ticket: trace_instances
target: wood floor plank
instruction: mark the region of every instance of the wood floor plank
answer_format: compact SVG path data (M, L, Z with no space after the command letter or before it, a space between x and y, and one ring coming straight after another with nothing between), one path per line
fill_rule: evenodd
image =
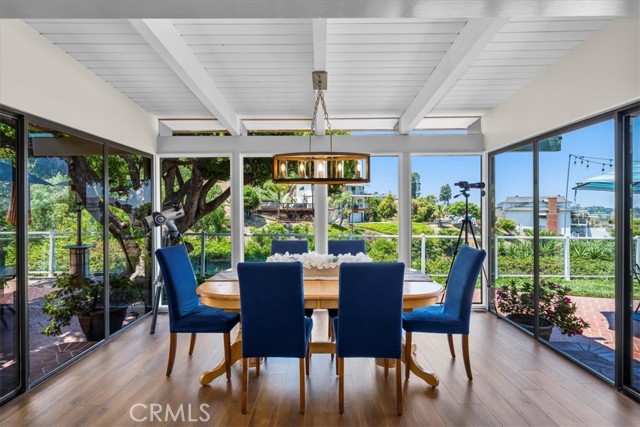
M382 369L369 359L347 359L345 366L345 414L338 415L336 364L328 355L315 355L311 362L311 374L306 383L306 415L299 415L298 392L298 360L269 358L262 366L260 378L251 368L248 415L240 412L240 389L241 367L234 364L230 383L222 376L203 388L198 381L201 372L216 365L223 357L221 336L214 334L200 334L193 357L187 357L189 337L180 335L173 374L169 379L165 376L168 348L168 318L160 315L155 335L148 334L149 319L134 326L114 340L32 390L0 408L0 427L31 426L163 426L184 425L239 426L262 425L349 426L379 425L400 426L445 426L454 425L487 426L552 426L556 425L619 426L637 425L640 418L640 404L617 392L613 388L494 316L484 313L473 313L470 339L471 361L474 377L472 382L467 381L461 356L452 362L444 335L414 334L418 362L440 375L440 385L434 389L415 376L403 382L404 409L402 417L396 415L394 369L385 380ZM319 310L315 322L315 339L324 341L326 333L326 312ZM189 411L199 417L201 404L206 411L207 421L183 419ZM150 420L149 405L156 403L163 407L157 419ZM131 418L147 416L146 424ZM456 350L460 352L459 340L455 340ZM147 406L133 407L137 403Z

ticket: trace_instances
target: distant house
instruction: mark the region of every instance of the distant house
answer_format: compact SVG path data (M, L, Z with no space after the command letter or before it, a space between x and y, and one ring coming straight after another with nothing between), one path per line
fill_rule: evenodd
M539 228L561 235L571 235L572 213L571 206L563 196L557 196L552 196L542 197L539 203ZM497 209L496 216L512 220L515 222L518 229L533 229L534 223L533 211L534 205L534 198L529 196L513 196L498 204Z

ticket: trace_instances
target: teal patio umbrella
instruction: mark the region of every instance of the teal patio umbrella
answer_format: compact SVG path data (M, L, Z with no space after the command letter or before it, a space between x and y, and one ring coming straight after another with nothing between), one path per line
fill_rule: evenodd
M615 172L611 172L593 177L577 183L572 189L576 191L579 190L602 191L614 191L615 187ZM633 168L633 192L640 195L640 163L634 163Z

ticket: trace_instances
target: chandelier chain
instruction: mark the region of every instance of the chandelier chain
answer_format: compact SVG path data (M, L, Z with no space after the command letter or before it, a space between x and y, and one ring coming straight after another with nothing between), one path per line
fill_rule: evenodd
M322 81L321 77L318 77L318 88L316 98L314 106L313 115L311 121L311 131L309 139L309 151L311 151L311 140L312 136L316 134L316 126L317 114L319 106L321 105L324 113L324 120L326 123L326 129L330 137L330 151L333 151L332 131L327 108L324 97L324 92L322 89Z

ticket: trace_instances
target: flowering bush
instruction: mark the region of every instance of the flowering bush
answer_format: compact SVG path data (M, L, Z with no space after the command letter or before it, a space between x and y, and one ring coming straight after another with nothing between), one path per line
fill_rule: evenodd
M560 328L562 334L572 335L582 334L584 329L590 327L588 323L576 314L577 306L567 294L572 290L568 287L541 280L539 300L540 317L550 321ZM526 282L519 287L513 279L509 285L505 285L497 290L497 305L500 312L506 315L511 314L534 316L534 301L533 284Z
M347 254L343 254L335 256L330 254L320 254L316 252L312 252L301 254L290 254L287 252L284 254L274 254L266 259L267 262L291 262L298 261L302 263L304 268L330 269L338 267L342 262L372 262L373 259L361 252L355 255Z

